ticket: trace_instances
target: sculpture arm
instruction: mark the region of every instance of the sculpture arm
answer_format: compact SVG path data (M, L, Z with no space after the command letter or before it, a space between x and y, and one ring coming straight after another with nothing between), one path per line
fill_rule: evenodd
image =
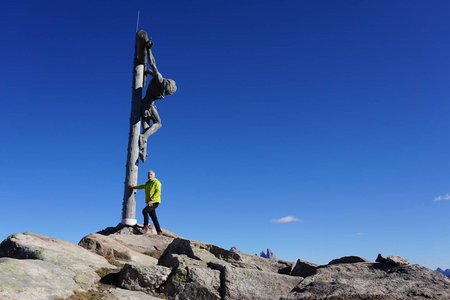
M151 69L151 73L149 69L149 73L153 76L151 77L157 78L159 82L162 82L163 77L162 77L157 68L155 59L152 53L151 48L147 48L147 51L148 59Z

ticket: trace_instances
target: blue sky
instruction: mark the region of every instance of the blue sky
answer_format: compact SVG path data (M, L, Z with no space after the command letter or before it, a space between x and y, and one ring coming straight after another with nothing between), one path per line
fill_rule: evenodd
M374 260L377 254L404 256L412 262L431 267L450 268L450 226L448 220L450 209L450 138L449 116L450 112L450 4L446 1L258 1L254 0L116 1L3 1L0 5L0 238L16 232L31 231L75 242L87 234L120 223L131 103L132 64L137 10L141 10L140 25L154 40L154 54L162 74L177 81L178 93L157 103L164 127L149 140L149 161L139 167L139 183L145 182L147 170L153 169L163 184L163 198L158 214L162 226L186 238L209 242L225 248L235 246L248 254L271 248L279 258L292 261L298 258L324 264L339 256L356 255ZM143 192L137 194L137 219L142 223ZM274 222L281 218L290 222Z

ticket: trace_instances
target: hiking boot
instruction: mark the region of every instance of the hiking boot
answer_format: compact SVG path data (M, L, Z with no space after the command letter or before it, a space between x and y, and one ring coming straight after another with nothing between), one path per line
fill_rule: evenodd
M140 232L143 234L146 234L148 231L148 226L144 226L141 230L140 228Z

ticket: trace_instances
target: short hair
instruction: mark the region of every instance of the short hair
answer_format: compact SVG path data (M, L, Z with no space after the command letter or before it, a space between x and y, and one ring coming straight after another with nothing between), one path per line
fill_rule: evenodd
M149 170L148 173L153 173L151 174L156 175L154 171L153 170Z

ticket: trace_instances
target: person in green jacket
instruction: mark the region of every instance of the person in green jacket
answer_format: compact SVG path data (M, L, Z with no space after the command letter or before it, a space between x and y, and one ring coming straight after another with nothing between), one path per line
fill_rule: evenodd
M148 216L150 216L154 225L158 235L162 235L162 231L160 227L156 213L156 209L159 205L161 201L161 182L155 177L155 173L152 169L148 173L148 180L145 184L134 186L130 186L130 188L135 189L145 189L145 199L146 205L142 212L144 219L144 228L140 231L144 234L148 232L148 225L149 221Z

